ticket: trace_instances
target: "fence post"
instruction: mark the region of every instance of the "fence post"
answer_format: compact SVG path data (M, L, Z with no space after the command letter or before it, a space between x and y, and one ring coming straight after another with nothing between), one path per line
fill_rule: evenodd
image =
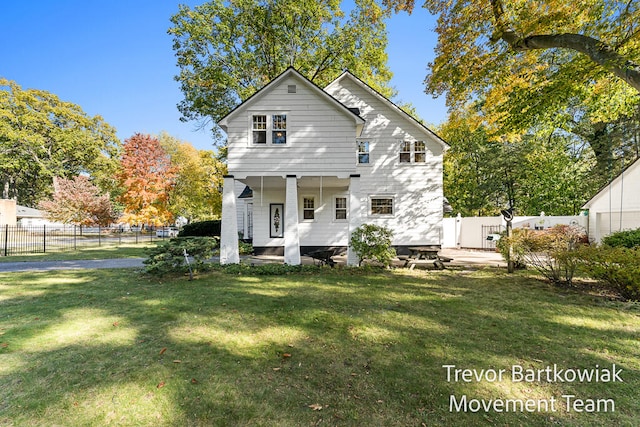
M99 224L98 229L98 238L99 248L101 245L101 227Z
M8 229L9 225L7 223L5 226L5 233L4 246L4 255L5 257L8 256Z
M74 237L73 241L74 245L74 251L78 250L77 249L77 225L74 225Z
M43 225L43 253L46 253L46 225Z

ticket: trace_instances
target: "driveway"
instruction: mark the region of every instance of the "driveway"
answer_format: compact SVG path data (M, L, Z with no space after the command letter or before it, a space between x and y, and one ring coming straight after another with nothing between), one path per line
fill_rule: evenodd
M80 269L118 268L141 268L144 266L142 262L145 258L123 258L119 259L87 260L61 261L50 261L4 262L0 263L0 272L42 271Z

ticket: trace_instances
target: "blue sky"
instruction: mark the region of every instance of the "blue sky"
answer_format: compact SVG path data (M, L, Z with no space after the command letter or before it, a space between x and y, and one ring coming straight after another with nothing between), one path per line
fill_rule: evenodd
M85 0L24 0L3 2L0 15L0 76L17 82L23 89L32 88L48 91L67 101L77 104L89 115L99 115L117 129L119 138L123 140L137 132L157 134L164 130L173 136L191 143L198 149L212 149L212 140L207 131L197 129L196 123L181 123L176 105L182 98L178 84L173 78L177 73L171 38L167 33L171 16L177 12L179 3L195 6L206 1L132 0L89 1ZM394 75L392 82L400 94L396 101L411 102L425 121L436 125L447 119L443 97L435 100L425 94L423 82L428 62L432 60L436 37L433 31L436 22L423 9L416 9L411 16L404 13L393 17L388 23L389 41L388 45L389 65Z

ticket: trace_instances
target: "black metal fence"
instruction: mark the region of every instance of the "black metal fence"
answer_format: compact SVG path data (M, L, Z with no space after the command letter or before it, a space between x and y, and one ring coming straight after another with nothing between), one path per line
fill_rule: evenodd
M5 256L54 252L112 245L147 243L176 236L177 232L174 228L166 227L135 228L127 229L120 227L82 227L70 225L62 226L18 226L0 225L0 256Z

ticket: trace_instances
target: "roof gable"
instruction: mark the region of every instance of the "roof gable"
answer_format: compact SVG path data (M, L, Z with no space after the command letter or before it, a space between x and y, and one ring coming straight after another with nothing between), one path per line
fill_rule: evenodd
M219 121L218 124L222 129L226 131L228 122L237 114L249 107L262 97L267 95L273 87L277 87L279 83L292 76L296 76L300 82L304 84L320 97L332 104L336 106L337 109L353 119L358 129L362 128L364 121L356 112L347 107L335 98L312 82L292 67L288 67L286 70L235 108Z
M442 146L443 150L447 150L449 146L444 140L433 131L404 111L387 98L348 71L344 71L341 75L326 86L325 91L329 90L334 87L339 85L344 79L348 79L364 90L371 94L401 116L405 120L416 126L432 138Z
M590 199L582 206L582 209L588 209L598 201L598 199L607 195L611 188L617 185L623 180L625 176L632 175L637 171L640 176L640 158L639 158L624 169L615 178L605 185Z

